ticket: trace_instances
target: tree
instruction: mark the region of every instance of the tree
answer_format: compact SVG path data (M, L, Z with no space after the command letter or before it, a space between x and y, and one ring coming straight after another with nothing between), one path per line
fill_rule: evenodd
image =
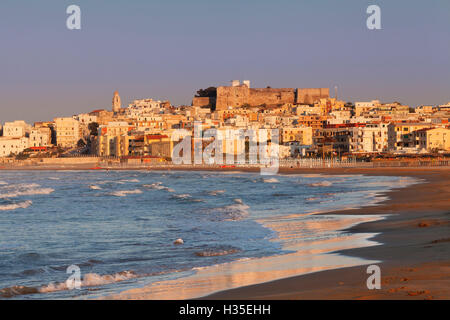
M209 87L206 89L201 89L197 91L197 93L196 97L217 97L217 88L215 87Z
M80 139L77 143L77 147L81 148L86 146L86 144L84 140L82 139Z
M99 124L96 122L91 122L90 124L89 122L88 128L90 132L90 135L97 136L98 136L98 130Z

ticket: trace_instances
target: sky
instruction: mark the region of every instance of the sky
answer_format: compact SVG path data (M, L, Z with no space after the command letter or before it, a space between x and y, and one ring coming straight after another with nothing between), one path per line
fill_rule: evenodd
M151 98L159 100L169 100L175 105L189 105L197 89L227 84L233 79L250 80L252 87L287 87L292 88L329 87L334 96L334 87L338 86L339 98L348 101L367 101L378 99L384 102L398 101L411 106L444 104L450 100L450 0L370 0L222 0L26 0L0 0L0 121L24 120L28 122L49 121L56 117L69 116L102 108L110 109L113 92L118 89L124 106L136 99ZM66 26L66 8L73 3L81 8L81 30L69 30ZM374 4L381 8L381 30L370 30L366 27L367 7Z

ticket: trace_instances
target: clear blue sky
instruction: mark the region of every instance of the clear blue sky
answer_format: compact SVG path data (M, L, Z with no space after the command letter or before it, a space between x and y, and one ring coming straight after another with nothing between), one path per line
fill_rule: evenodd
M124 105L137 98L169 99L174 104L190 104L193 94L200 88L227 84L231 79L250 80L252 87L330 87L338 86L341 98L350 101L362 101L374 99L385 101L397 101L412 105L445 103L450 100L450 0L419 1L415 0L279 0L275 1L255 0L149 0L145 1L117 0L0 0L0 122L21 119L31 122L50 120L57 116L67 116L100 108L110 108L113 92L118 89ZM66 28L66 7L71 4L80 5L82 12L82 30L72 32ZM382 30L371 31L366 28L366 10L369 4L378 4L382 11Z

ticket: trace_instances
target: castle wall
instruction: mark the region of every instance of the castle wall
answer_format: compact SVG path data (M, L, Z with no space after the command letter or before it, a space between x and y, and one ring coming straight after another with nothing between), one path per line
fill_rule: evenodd
M245 104L248 104L252 106L259 106L264 104L268 105L291 104L312 104L317 100L324 98L329 98L329 88L300 88L296 89L290 88L249 88L246 86L233 86L229 87L218 87L217 91L216 110L222 110L226 109L230 106L235 107L240 107Z
M296 104L312 104L317 100L324 98L329 98L329 88L298 88L297 91L297 95Z
M248 102L250 93L250 89L246 86L236 86L234 87L217 87L217 91L216 110L223 110L228 108L228 106L239 107L243 105Z
M209 106L210 107L214 105L215 103L215 98L211 97L194 97L192 102L192 106L197 107L205 107Z
M264 104L270 105L274 105L290 103L293 104L295 101L295 89L289 88L281 88L277 89L269 88L262 89L250 89L250 93L249 98L247 103L252 106L256 106Z

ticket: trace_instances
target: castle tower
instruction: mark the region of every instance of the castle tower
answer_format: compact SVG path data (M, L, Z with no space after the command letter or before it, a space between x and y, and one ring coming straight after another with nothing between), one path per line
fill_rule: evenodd
M114 95L112 101L112 111L114 112L118 112L121 108L121 101L120 97L117 90L116 92L115 90Z

